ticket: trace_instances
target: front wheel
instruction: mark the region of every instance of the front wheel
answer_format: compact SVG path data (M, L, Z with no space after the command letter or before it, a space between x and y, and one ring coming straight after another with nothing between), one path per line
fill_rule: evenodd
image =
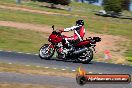
M87 51L83 52L78 58L78 61L85 64L85 63L89 63L93 58L93 53L92 49L88 48Z
M46 59L47 60L51 58L54 54L54 48L50 47L51 45L46 44L42 46L39 51L39 57L42 59Z

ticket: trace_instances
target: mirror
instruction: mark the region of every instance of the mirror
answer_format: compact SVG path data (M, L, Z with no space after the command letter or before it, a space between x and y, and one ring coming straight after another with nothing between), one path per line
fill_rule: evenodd
M54 25L52 27L54 32Z

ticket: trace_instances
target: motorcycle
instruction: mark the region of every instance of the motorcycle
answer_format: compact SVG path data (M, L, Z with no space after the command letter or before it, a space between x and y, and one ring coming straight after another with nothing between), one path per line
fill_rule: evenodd
M85 39L85 40L77 42L73 41L68 41L70 42L70 46L67 44L65 38L68 37L60 34L63 32L59 32L54 29L54 25L52 26L53 30L52 34L49 36L48 41L51 43L49 44L45 44L40 48L39 53L39 57L42 59L50 60L55 53L56 51L57 53L57 58L59 59L63 58L64 62L66 60L70 60L68 59L75 61L83 63L89 63L93 58L93 51L95 51L96 42L100 42L101 40L101 38L97 37L92 37L94 38L90 37ZM63 51L63 55L62 53Z

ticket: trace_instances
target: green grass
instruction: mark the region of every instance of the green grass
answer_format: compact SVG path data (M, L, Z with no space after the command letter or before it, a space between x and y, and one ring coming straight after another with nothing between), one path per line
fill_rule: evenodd
M96 11L102 9L102 7L95 6L87 4L77 3L74 2L69 5L72 7L72 11L71 12L64 10L52 9L40 6L41 3L37 2L24 2L20 5L16 5L14 1L15 0L1 0L0 3L1 4L12 5L21 6L26 8L31 7L32 9L36 9L44 11L54 12L70 14L77 14L83 16L87 16L87 19L85 19L85 27L90 31L92 31L98 33L109 34L116 35L120 35L127 38L127 39L131 40L130 45L129 43L128 49L126 52L126 56L132 57L132 22L131 20L124 19L120 19L108 17L101 17L94 15L93 11ZM59 27L68 27L75 24L73 23L78 19L82 19L78 17L65 16L49 15L48 15L32 13L19 11L14 11L2 9L0 11L0 20L15 21L20 22L24 22L38 24L50 25L50 26L54 24L58 26ZM125 14L129 16L132 15L132 12L124 11ZM108 30L106 31L104 31L104 29L106 26Z
M52 15L38 14L25 12L19 11L14 11L2 9L0 9L0 13L1 11L0 16L0 20L6 20L20 22L24 22L38 24L50 25L50 26L54 24L54 25L63 26L65 27L71 25L75 22L75 20L79 19L78 18L74 18L73 16L73 18L66 16L68 17L62 16Z
M17 2L14 0L0 0L1 5L2 3L6 3L15 4Z
M42 35L43 34L45 33L34 32L36 31L25 30L21 29L23 30L8 27L4 27L0 26L0 49L5 50L10 50L17 51L28 52L37 53L39 49L43 44L47 42L47 39L43 38Z
M132 57L127 57L127 60L131 62L132 62ZM132 53L132 52L131 51L131 53Z

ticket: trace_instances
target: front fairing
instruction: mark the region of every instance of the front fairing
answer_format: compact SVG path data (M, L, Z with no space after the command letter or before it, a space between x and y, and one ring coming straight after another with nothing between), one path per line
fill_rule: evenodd
M58 35L52 33L49 37L49 40L48 38L49 42L56 43L62 42L62 37Z

